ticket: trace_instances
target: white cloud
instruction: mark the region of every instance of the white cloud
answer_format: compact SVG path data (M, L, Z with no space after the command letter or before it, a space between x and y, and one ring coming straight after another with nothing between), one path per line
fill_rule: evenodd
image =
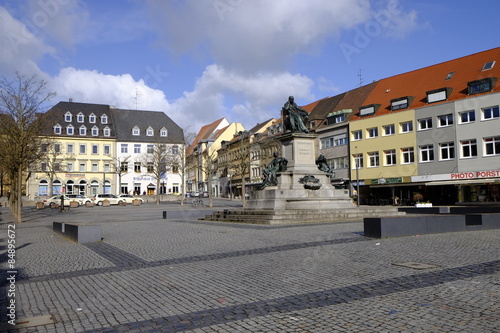
M136 101L137 103L137 109L145 110L166 111L169 107L169 103L162 91L148 87L143 80L135 81L130 74L125 74L116 76L103 74L94 70L80 70L72 68L63 68L58 75L51 80L51 89L56 91L58 100L67 100L71 98L76 102L103 104L107 104L127 109L136 109Z

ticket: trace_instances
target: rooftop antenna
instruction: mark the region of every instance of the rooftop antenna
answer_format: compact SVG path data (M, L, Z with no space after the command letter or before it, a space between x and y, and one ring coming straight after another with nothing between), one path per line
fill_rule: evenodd
M361 87L363 85L364 81L362 77L362 71L360 68L358 72L359 82L359 87Z
M136 88L135 95L136 96L131 98L135 100L136 110L138 110L138 104L139 96L141 95L138 91L137 86Z

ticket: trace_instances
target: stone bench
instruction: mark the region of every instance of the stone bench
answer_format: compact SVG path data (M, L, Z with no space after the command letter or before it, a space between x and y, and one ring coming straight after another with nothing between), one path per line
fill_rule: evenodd
M100 225L73 223L57 222L53 222L53 231L69 239L78 243L85 243L101 241L102 240L101 233L101 227Z

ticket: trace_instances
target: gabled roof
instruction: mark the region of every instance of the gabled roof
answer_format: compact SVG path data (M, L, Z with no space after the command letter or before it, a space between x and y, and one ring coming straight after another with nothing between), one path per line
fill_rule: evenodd
M228 122L225 118L221 118L210 124L203 126L198 133L196 137L192 143L187 149L186 151L186 155L190 155L194 150L195 146L196 148L200 142L207 140L211 140L216 133L218 128L222 126L226 127L230 124Z
M91 128L97 126L99 130L99 134L98 138L103 138L103 129L107 127L110 129L110 136L105 138L115 138L116 134L113 117L110 111L110 106L108 105L82 103L70 102L60 102L54 106L41 116L44 122L43 135L54 135L54 125L59 124L63 129L71 124L75 130L75 135L67 135L64 130L59 136L64 137L90 137L95 138L97 137L91 135ZM78 134L78 128L83 125L87 128L87 135L83 136ZM65 122L65 114L69 111L72 116L72 122ZM81 113L84 115L84 123L77 122L77 115ZM97 118L96 123L89 123L89 117L93 113ZM100 120L103 114L109 118L106 124L102 124Z
M256 124L253 128L250 129L249 132L255 134L255 133L259 133L263 131L269 126L273 125L274 123L278 121L277 119L273 118L270 119L265 121L261 123Z
M144 142L157 142L159 137L160 130L164 127L167 131L167 137L161 138L161 142L183 144L184 142L184 137L183 130L167 115L163 112L159 111L128 110L124 109L111 109L117 131L117 141ZM136 136L132 135L132 129L137 126L140 130L140 135ZM146 136L146 130L150 127L154 130L154 136Z
M337 105L342 99L346 93L344 93L331 97L325 98L315 103L316 105L312 110L310 113L309 118L310 120L325 119L327 116L327 114L333 111Z
M375 116L391 113L391 100L410 96L415 97L408 108L401 110L420 108L429 105L434 105L464 99L469 97L466 83L491 77L500 78L500 47L445 62L387 78L380 80L376 86L366 99L363 105L381 104ZM446 100L437 102L430 104L427 103L427 92L443 88L447 88L451 92ZM496 61L495 65L490 70L483 70L483 66L487 63L492 61ZM493 88L492 92L500 91L500 82L497 81ZM361 119L358 115L354 115L353 120ZM475 93L474 97L481 95ZM364 118L373 117L371 116L361 117Z

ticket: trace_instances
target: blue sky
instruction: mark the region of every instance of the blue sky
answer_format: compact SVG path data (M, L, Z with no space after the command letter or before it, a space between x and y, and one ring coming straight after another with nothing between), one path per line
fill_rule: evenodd
M184 129L197 132L200 127L224 116L231 122L241 122L248 129L259 122L278 116L289 95L294 95L298 104L303 105L344 92L379 79L493 48L499 46L498 27L499 0L472 1L406 0L176 0L86 0L5 0L0 2L0 74L9 78L16 71L26 74L36 74L48 82L51 90L58 93L52 104L72 98L76 102L111 104L121 108L164 111Z

